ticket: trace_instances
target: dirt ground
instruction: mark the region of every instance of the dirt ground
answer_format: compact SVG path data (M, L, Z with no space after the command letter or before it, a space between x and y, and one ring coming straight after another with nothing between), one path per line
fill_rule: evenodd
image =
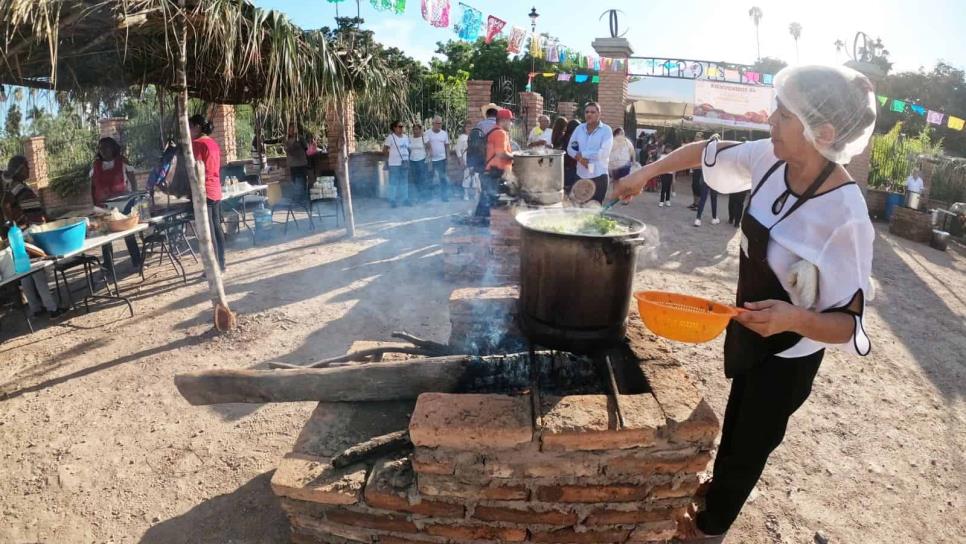
M226 286L232 307L241 314L239 330L220 337L211 332L209 305L198 265L189 262L189 284L184 286L168 267L153 266L161 275L142 284L130 278L121 286L134 298L135 318L118 306L93 309L26 335L16 313L3 318L0 356L0 543L286 543L288 526L268 486L279 457L288 452L314 404L189 406L172 385L175 373L210 368L262 368L269 360L300 364L344 352L355 339L385 339L397 328L439 341L448 339L447 295L459 285L443 281L441 237L453 214L470 209L465 201L391 211L382 201L357 201L358 237L339 241L337 231L291 234L286 241L254 248L242 239L229 250ZM966 256L954 251L943 253L892 236L879 224L874 269L877 294L866 315L874 352L865 359L830 353L822 365L811 398L791 421L784 444L776 451L727 541L733 543L812 542L817 532L834 542L960 542L966 531L963 464L966 447ZM681 180L674 208L657 208L655 194L647 194L622 211L647 221L653 245L641 257L635 287L673 290L732 300L737 268L737 235L726 223L692 228L687 185ZM706 345L674 347L720 415L728 393L719 339Z

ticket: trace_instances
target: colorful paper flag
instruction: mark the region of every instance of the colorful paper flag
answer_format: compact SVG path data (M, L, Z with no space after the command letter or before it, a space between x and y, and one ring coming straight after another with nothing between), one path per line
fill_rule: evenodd
M709 66L706 73L709 78L718 77L719 73L719 69L717 67L713 66Z
M921 116L925 116L926 114L926 108L920 105L916 104L912 104L911 106L910 104L910 109L915 113Z
M577 83L584 83L588 80L589 76L585 74L579 74L575 75L574 80Z
M533 33L530 37L530 41L529 52L530 56L536 59L543 59L543 52L541 46L542 38L537 34Z
M596 84L600 82L600 78L598 75L594 75L592 78L591 83Z
M495 37L501 33L507 22L490 14L487 19L486 27L485 42L486 44L490 44Z
M542 75L546 78L551 78L555 76L557 74L554 72L543 72Z
M904 101L897 99L893 99L891 106L891 111L899 113L903 113L905 111L906 105Z
M571 74L567 73L561 73L560 75L559 73L557 80L565 82L570 81L571 77Z
M730 69L725 69L724 72L725 80L729 81L740 82L740 75L738 71Z
M526 38L526 31L523 29L516 26L512 27L508 38L507 51L511 54L517 54L521 52L523 43Z
M881 107L885 107L888 100L888 97L880 95L877 95L877 99Z
M774 75L772 74L763 74L763 76L762 80L765 85L772 85L773 83Z
M744 83L756 84L760 83L761 78L761 74L757 72L751 71L745 71L744 74Z
M955 116L950 115L948 119L947 125L950 129L957 130L962 130L966 124L966 120Z
M450 24L450 19L449 15L450 9L450 4L449 0L422 0L421 7L422 17L433 26L440 28L447 28Z
M940 112L929 110L927 114L927 122L936 125L941 125L944 118L944 113Z
M391 11L397 14L402 14L405 10L406 4L406 0L370 0L371 5L376 9L382 11ZM340 2L343 0L335 0L335 2ZM333 2L333 0L328 1Z
M482 25L482 13L478 10L461 2L458 4L462 11L459 20L454 26L454 30L460 39L467 41L474 42L478 39Z

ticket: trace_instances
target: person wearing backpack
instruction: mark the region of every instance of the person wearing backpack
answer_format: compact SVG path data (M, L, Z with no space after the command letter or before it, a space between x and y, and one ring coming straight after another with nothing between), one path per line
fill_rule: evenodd
M496 127L497 123L496 118L499 108L496 104L490 103L482 108L485 118L477 123L468 135L466 158L467 167L477 174L482 174L485 169L486 157L486 138L492 130Z
M496 126L486 137L486 160L484 173L481 177L482 188L480 198L474 216L482 218L489 218L492 205L499 193L499 188L504 175L512 166L513 159L509 131L514 117L512 112L507 109L500 109L496 116Z

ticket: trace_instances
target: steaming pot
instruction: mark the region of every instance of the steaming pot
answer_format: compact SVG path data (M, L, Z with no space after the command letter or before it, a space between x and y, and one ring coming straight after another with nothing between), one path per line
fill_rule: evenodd
M528 203L539 205L550 205L559 203L563 200L564 170L564 152L560 150L544 149L540 150L517 152L513 154L512 172L516 179L515 183L518 194Z
M582 216L599 214L598 210L557 208L524 212L517 215L516 220L522 226L519 313L523 330L530 340L545 347L583 353L624 339L638 250L643 243L644 222L612 213L604 214L629 228L629 232L613 235L598 236L549 232L531 227L534 221L549 216L578 221Z

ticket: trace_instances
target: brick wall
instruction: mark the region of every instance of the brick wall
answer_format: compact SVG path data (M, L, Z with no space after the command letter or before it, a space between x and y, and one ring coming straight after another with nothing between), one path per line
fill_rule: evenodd
M108 137L112 138L122 146L125 144L125 135L124 130L127 119L123 117L111 117L107 118L98 119L99 133L99 137L102 138Z
M236 135L235 110L233 105L219 104L213 104L209 112L209 120L213 126L213 131L211 136L218 144L222 152L222 159L223 163L235 161L238 157Z
M867 145L861 154L855 156L847 166L847 170L862 190L865 191L868 186L868 178L870 167L871 145Z
M576 115L577 106L577 102L558 102L557 111L558 115L566 118L569 120L574 119Z
M625 106L627 99L628 86L626 72L617 72L601 71L600 76L600 82L598 86L598 101L601 106L601 121L613 128L624 126Z
M519 92L521 108L521 113L528 134L531 129L539 124L537 122L537 117L543 114L544 98L539 93L529 92Z
M470 124L474 125L485 117L480 109L491 101L491 95L492 81L488 80L469 80L466 85L467 91L467 119Z

